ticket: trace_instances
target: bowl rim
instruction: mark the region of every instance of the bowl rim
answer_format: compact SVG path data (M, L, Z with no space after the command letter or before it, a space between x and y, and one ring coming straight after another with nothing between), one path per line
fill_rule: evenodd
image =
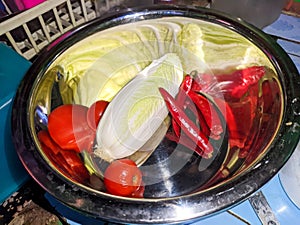
M26 74L18 89L14 99L11 121L13 142L18 155L25 168L37 183L49 193L61 202L73 208L87 216L95 217L104 220L126 223L170 223L196 220L209 216L233 206L243 201L270 180L282 167L296 148L300 135L300 102L300 91L296 87L300 82L299 74L294 64L288 55L276 42L272 37L250 24L237 18L232 17L211 9L169 5L133 8L106 15L84 24L64 34L45 48L39 55ZM240 176L227 182L223 185L201 193L201 197L196 194L164 199L140 199L118 198L105 194L99 196L71 183L54 173L36 150L28 124L28 117L26 113L28 108L28 98L31 93L31 85L35 79L40 79L48 67L59 55L83 37L86 37L96 32L107 28L113 25L148 19L158 18L168 16L179 16L190 17L215 23L226 27L246 37L263 51L268 57L276 69L283 87L284 99L284 111L281 125L270 149L257 164ZM62 192L58 187L64 187ZM76 200L82 200L80 205Z

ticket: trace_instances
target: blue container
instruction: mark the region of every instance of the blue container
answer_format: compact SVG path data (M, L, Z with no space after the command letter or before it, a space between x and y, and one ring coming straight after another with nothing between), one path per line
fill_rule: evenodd
M11 116L12 104L15 93L21 80L30 66L32 64L12 49L4 44L0 42L0 119L0 189L0 203L1 203L20 187L29 177L17 155L12 142L11 131Z

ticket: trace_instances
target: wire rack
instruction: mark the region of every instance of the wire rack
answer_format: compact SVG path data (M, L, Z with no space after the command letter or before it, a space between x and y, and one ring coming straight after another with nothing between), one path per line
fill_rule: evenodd
M42 49L55 39L71 29L83 23L93 19L114 7L121 4L122 0L48 0L33 8L24 11L0 23L0 40L9 46L10 46L22 56L29 60L33 59L40 51Z

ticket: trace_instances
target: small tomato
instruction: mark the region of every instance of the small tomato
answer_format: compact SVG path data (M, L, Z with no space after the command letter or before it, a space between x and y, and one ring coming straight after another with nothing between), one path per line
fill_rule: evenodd
M87 112L87 122L91 129L92 129L95 131L96 131L98 124L103 114L109 103L109 102L104 100L101 100L97 101L90 106Z
M108 193L120 196L131 196L139 190L142 184L142 173L138 167L137 166L135 162L129 159L121 159L113 161L110 165L109 165L105 171L104 176L104 181L105 187Z

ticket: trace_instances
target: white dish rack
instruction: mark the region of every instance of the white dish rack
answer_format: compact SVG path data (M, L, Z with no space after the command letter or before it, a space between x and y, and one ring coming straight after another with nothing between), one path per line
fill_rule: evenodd
M93 19L105 12L118 5L120 5L123 0L48 0L28 10L22 12L0 23L0 40L9 46L10 46L22 56L29 60L33 59L40 51L51 42L69 30L83 23Z

